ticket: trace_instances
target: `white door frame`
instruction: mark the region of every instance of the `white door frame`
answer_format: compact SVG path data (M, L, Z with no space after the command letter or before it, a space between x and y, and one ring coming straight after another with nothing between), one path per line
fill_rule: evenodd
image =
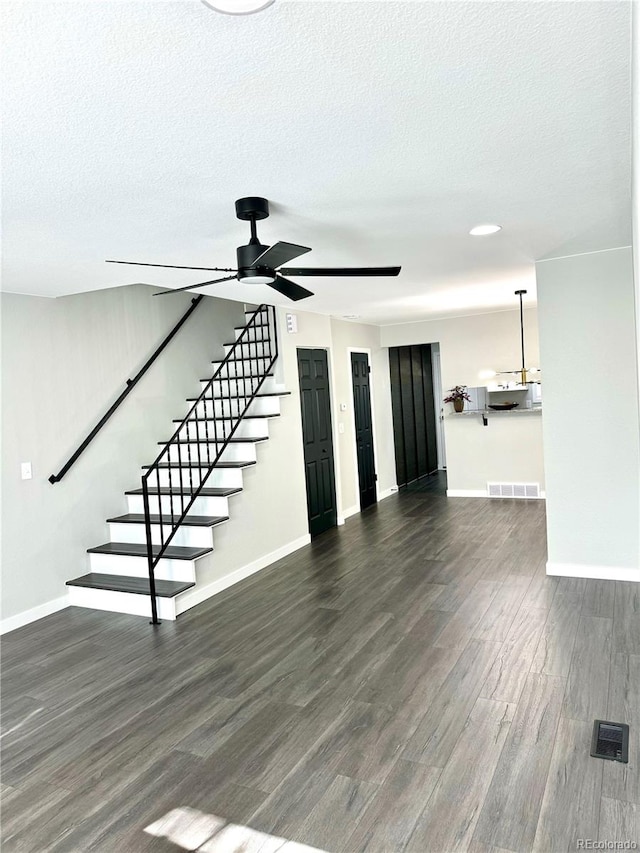
M442 380L441 375L441 357L439 344L431 344L432 362L432 374L434 405L436 416L437 463L439 471L446 469L446 450L444 432Z

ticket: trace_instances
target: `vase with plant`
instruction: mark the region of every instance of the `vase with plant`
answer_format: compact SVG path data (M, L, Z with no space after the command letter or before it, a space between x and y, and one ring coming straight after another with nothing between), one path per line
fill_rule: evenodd
M460 413L464 410L464 405L465 401L471 401L471 398L466 390L467 386L462 386L458 385L453 388L448 390L448 394L444 399L444 403L453 403L455 412Z

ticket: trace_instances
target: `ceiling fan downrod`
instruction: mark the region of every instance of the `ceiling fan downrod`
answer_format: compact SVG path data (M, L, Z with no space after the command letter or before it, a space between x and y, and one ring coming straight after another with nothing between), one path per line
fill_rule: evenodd
M251 236L248 245L237 247L238 280L242 283L258 284L256 283L272 284L276 278L275 271L263 265L256 265L255 262L269 247L260 243L257 234L256 221L266 219L269 215L269 207L268 200L260 197L249 197L240 199L235 202L237 218L250 222Z

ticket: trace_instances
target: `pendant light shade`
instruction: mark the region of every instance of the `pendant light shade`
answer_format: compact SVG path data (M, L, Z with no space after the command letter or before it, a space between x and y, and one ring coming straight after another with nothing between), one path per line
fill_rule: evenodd
M231 15L243 15L250 14L261 11L269 6L273 4L274 0L200 0L204 5L215 11Z

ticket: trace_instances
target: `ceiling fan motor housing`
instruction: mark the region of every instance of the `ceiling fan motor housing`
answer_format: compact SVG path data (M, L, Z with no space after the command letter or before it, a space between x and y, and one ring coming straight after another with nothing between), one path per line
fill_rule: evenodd
M266 251L269 247L256 242L237 248L238 280L243 283L257 283L267 284L275 281L275 273L273 269L265 266L255 266L255 260Z

